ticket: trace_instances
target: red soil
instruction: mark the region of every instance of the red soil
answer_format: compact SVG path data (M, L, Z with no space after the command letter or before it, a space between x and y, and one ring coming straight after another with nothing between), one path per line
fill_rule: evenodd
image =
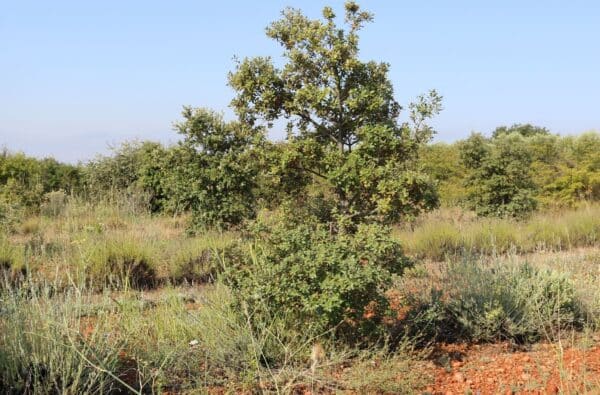
M581 346L562 349L559 344L539 344L529 351L511 351L509 344L479 345L445 345L434 353L434 368L435 382L422 391L433 395L483 394L600 394L600 343L589 339L587 348Z

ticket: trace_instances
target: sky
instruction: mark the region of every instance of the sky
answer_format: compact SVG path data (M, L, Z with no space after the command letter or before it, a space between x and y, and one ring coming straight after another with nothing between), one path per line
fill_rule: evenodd
M276 43L265 36L264 29L287 6L302 9L309 17L320 17L323 6L330 5L343 16L343 1L268 0L264 1L136 0L54 1L0 0L0 146L40 157L51 156L71 163L88 160L125 140L139 139L175 143L179 138L172 125L180 119L182 105L209 107L234 118L228 105L234 93L227 85L227 73L234 68L234 57L272 56L278 60L282 51ZM530 122L564 135L600 129L600 1L509 0L499 1L395 1L371 0L358 3L376 16L361 32L360 59L388 62L397 100L404 106L418 95L434 88L444 97L444 111L431 122L437 131L436 141L456 141L475 131L490 133L496 126ZM283 133L274 131L272 139L283 138Z

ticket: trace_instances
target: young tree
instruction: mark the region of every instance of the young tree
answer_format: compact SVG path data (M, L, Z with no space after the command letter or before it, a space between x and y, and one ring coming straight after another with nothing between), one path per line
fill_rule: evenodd
M419 147L430 140L434 132L425 121L441 110L441 98L434 90L409 106L411 122L399 123L401 107L394 98L392 85L388 77L389 64L371 61L365 62L359 59L359 30L373 18L352 1L345 4L345 30L336 24L334 11L328 7L323 8L323 20L311 20L297 10L286 9L282 18L267 27L267 35L283 47L286 64L277 69L270 58L260 57L244 59L229 76L229 83L237 93L232 105L242 121L250 127L261 125L271 128L275 120L287 119L288 143L272 161L271 175L283 184L290 180L294 185L282 185L282 190L306 199L306 188L319 189L324 197L331 200L331 216L341 215L353 222L366 221L390 222L413 216L438 204L437 195L429 178L418 170L417 161Z
M185 107L183 113L184 121L177 124L175 129L185 137L179 151L186 159L179 162L175 183L185 185L173 186L172 181L170 187L177 189L184 194L193 215L193 227L207 226L225 228L240 224L243 220L254 216L256 207L254 192L258 170L256 162L252 157L255 152L254 148L263 142L264 136L262 130L237 122L225 122L221 116L209 110Z
M530 170L532 158L521 135L511 134L492 139L488 139L479 134L473 134L460 145L461 158L464 164L471 172L466 182L469 191L467 197L469 206L482 216L520 217L536 209L536 201L534 197L535 186L531 177Z

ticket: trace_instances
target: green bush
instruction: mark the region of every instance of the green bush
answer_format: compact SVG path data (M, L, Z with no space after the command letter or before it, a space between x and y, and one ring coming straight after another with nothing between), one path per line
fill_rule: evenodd
M387 315L388 303L384 293L391 283L393 274L400 274L409 262L404 256L399 243L390 238L387 228L377 225L359 225L355 233L334 233L326 226L321 224L313 225L305 223L294 226L276 224L264 232L247 254L238 253L228 265L225 278L232 287L242 306L248 306L254 311L259 311L264 306L266 310L289 317L289 327L319 334L331 330L345 341L355 342L373 338L383 333L382 319Z
M240 225L245 219L254 218L256 211L256 199L254 194L258 169L256 161L256 147L261 145L263 137L262 131L239 122L225 122L223 116L209 110L185 107L182 113L184 120L175 125L178 132L185 138L178 149L185 162L178 163L177 174L169 181L170 189L182 192L192 213L191 230L204 229L214 227L224 229Z
M512 217L522 217L536 209L537 202L534 198L535 186L531 174L532 157L524 142L524 137L516 133L506 135L502 134L498 137L490 140L479 134L473 134L467 139L460 143L460 153L463 164L471 171L465 182L468 188L467 205L481 216Z
M509 340L521 343L529 343L542 339L555 340L562 330L581 328L585 320L585 310L577 295L575 285L565 274L545 269L538 269L527 263L513 264L486 264L468 259L458 262L449 264L439 280L439 286L434 287L427 293L415 294L409 303L413 308L406 321L409 332L437 340L451 341L464 340L478 342Z

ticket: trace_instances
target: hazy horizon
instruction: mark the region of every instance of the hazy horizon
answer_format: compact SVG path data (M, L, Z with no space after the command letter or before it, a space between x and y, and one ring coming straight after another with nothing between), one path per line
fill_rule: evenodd
M227 73L234 68L233 56L279 56L282 49L263 32L286 5L301 9L311 17L319 17L322 6L330 5L341 15L344 1L310 2L272 0L258 3L227 1L204 3L189 1L145 1L92 3L71 1L4 3L0 17L0 90L0 146L39 157L50 156L72 163L106 153L108 145L134 139L174 142L179 138L171 125L179 119L182 105L208 107L232 117L228 104L234 93L226 85ZM363 28L361 46L361 59L389 62L397 100L403 105L433 87L444 96L444 111L432 122L437 131L436 141L455 141L474 131L489 133L497 126L523 122L544 126L554 133L573 134L600 129L600 120L596 106L600 84L598 40L599 34L600 4L590 1L527 3L510 0L497 5L470 1L399 4L386 1L358 2L364 8L375 13L375 21Z

